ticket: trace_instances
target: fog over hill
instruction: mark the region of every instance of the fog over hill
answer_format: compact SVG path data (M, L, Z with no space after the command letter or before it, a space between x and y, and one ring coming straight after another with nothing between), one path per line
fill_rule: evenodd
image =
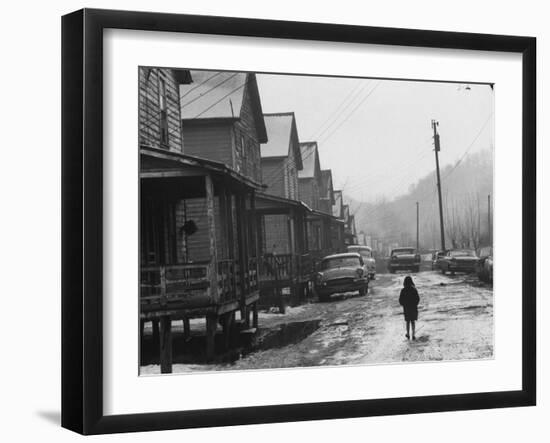
M465 156L455 164L441 169L441 176L445 231L447 247L475 247L488 244L490 232L488 219L489 207L488 196L491 195L491 207L493 195L493 149L486 149ZM390 200L381 198L374 202L361 202L344 197L350 207L351 213L355 213L357 232L362 231L385 244L416 245L416 202L419 202L419 211L420 245L421 249L435 249L440 247L440 234L438 205L435 170L410 186L407 193Z

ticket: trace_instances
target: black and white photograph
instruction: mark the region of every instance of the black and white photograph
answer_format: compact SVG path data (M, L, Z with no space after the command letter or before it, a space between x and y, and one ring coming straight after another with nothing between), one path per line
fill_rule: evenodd
M549 442L550 386L543 377L550 369L549 281L543 271L550 267L550 156L543 143L550 116L550 29L545 3L528 0L516 3L464 0L450 7L434 0L375 2L222 1L187 2L134 0L6 2L2 32L3 80L2 258L3 282L1 441L73 443L93 435L93 441L259 443L367 441L439 443L490 442Z
M138 70L139 194L139 301L139 376L210 371L240 371L351 365L381 365L494 359L495 352L493 272L493 216L494 194L495 98L498 88L492 83L368 77L343 77L308 74L219 71L184 67L139 66Z

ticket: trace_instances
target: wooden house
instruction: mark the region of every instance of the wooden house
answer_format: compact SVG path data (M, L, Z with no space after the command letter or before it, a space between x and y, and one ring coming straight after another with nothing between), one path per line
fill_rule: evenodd
M155 68L141 67L138 72L139 78L139 145L149 147L160 148L175 152L183 152L181 128L179 90L180 86L189 84L192 80L189 70L177 69Z
M313 141L311 142L301 142L300 147L303 167L302 170L298 171L299 181L299 191L300 199L310 208L314 210L320 210L320 204L321 170L317 142Z
M260 263L260 284L263 305L280 305L284 312L284 300L282 300L282 291L288 289L291 302L298 298L298 294L303 294L303 284L308 281L312 270L309 268L307 253L306 216L308 209L299 199L298 172L303 168L301 152L294 112L263 114L267 130L268 142L261 145L261 160L263 183L267 187L263 195L257 195L257 212L260 218L258 223L261 228L261 242L262 259Z
M267 142L261 145L261 163L263 182L267 187L265 193L293 200L299 200L298 179L298 171L303 170L302 158L295 117L293 112L264 114L264 119L267 131Z
M223 164L156 148L140 147L141 213L141 320L160 320L161 366L162 372L171 372L171 321L183 320L185 330L189 331L189 318L206 317L206 359L213 359L216 350L215 337L218 322L222 323L225 339L229 339L235 324L235 313L239 310L241 319L249 326L251 312L253 326L257 326L257 301L259 297L257 251L258 245L254 193L262 186L232 170Z
M304 142L300 143L301 154L302 156L303 168L299 173L299 191L300 199L313 211L319 211L321 206L320 202L321 170L317 142L312 141L310 142ZM323 236L322 225L318 221L318 217L313 217L309 216L307 220L307 228L306 226L308 246L309 251L316 253L320 255L323 248Z
M335 203L334 196L334 190L333 186L332 171L328 169L320 171L320 203L319 211L332 215L332 207Z
M357 244L357 233L355 223L355 216L350 213L349 205L345 204L341 207L343 208L344 232L344 244L349 245Z
M263 184L267 186L265 194L299 202L298 179L298 172L303 168L302 159L294 113L263 114L267 130L268 142L261 144L261 164ZM263 231L262 252L275 252L279 254L289 254L297 252L296 239L297 235L293 220L289 215L281 214L265 214L263 218Z
M334 200L334 202L332 208L332 215L337 218L342 220L344 219L343 208L343 194L341 190L334 190L333 194Z
M303 165L303 170L299 172L299 186L300 198L311 210L307 218L307 233L309 253L315 262L324 256L343 249L334 243L332 229L333 225L336 230L340 230L340 224L332 214L333 191L332 174L330 170L323 174L321 169L317 141L300 143Z
M222 324L224 333L222 347L226 346L235 328L236 312L240 313L240 324L257 326L257 301L259 297L258 272L258 228L255 224L255 193L262 189L259 156L259 142L265 140L265 128L259 107L259 120L250 109L258 106L255 81L241 76L241 101L230 94L224 98L232 98L230 109L244 117L222 116L222 94L207 103L201 101L215 85L205 89L204 73L178 72L154 68L145 73L141 69L140 78L154 84L153 78L158 77L156 89L161 96L156 100L142 96L150 94L146 87L140 88L140 264L141 268L140 315L142 322L153 320L154 325L160 323L159 331L161 372L171 372L171 329L173 320L183 320L184 334L189 334L189 320L194 317L206 317L206 359L211 360L221 345L215 341L218 323ZM190 136L186 139L182 131L187 114L181 112L191 99L194 106L192 112L205 116L205 122L198 118L187 124ZM256 150L258 155L245 158L245 154ZM202 91L200 96L189 93L193 89ZM204 156L199 156L201 143L204 148ZM241 144L236 152L237 133ZM157 127L150 123L157 116ZM222 74L221 79L235 80Z
M191 71L195 84L180 88L181 100L181 124L186 154L216 161L227 165L236 172L261 183L260 143L267 143L267 134L255 74L251 73L204 71Z
M340 218L333 213L333 209L336 204L336 197L339 196L341 204L342 191L335 191L333 185L332 171L328 169L326 170L321 170L320 205L320 212L329 215L321 218L323 224L323 228L326 236L325 243L325 248L329 248L330 252L336 253L339 252L344 252L344 223Z

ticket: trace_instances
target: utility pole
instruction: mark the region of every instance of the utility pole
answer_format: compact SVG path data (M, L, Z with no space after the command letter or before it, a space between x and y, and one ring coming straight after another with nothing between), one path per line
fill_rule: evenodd
M419 202L416 202L416 248L418 252L420 248L419 247Z
M489 245L492 245L492 235L491 216L491 196L492 195L488 194L488 237Z
M440 150L440 142L439 135L437 132L437 127L439 124L437 121L433 120L431 121L434 135L434 140L436 167L437 181L437 185L439 204L440 225L441 237L441 249L444 250L446 249L445 244L445 237L443 215L442 199L439 160L438 154Z

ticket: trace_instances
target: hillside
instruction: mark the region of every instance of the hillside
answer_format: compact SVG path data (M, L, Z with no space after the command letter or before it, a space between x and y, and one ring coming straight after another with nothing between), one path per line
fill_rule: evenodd
M442 193L443 199L445 230L447 247L475 247L488 243L490 232L488 228L488 196L493 194L493 158L492 151L488 149L468 155L454 165L449 165L441 170ZM435 249L440 247L440 231L435 172L424 177L409 188L409 192L392 200L382 199L374 203L360 202L348 199L352 212L355 212L357 231L362 231L386 245L397 243L401 245L416 245L416 202L419 202L420 214L420 245L422 249Z

